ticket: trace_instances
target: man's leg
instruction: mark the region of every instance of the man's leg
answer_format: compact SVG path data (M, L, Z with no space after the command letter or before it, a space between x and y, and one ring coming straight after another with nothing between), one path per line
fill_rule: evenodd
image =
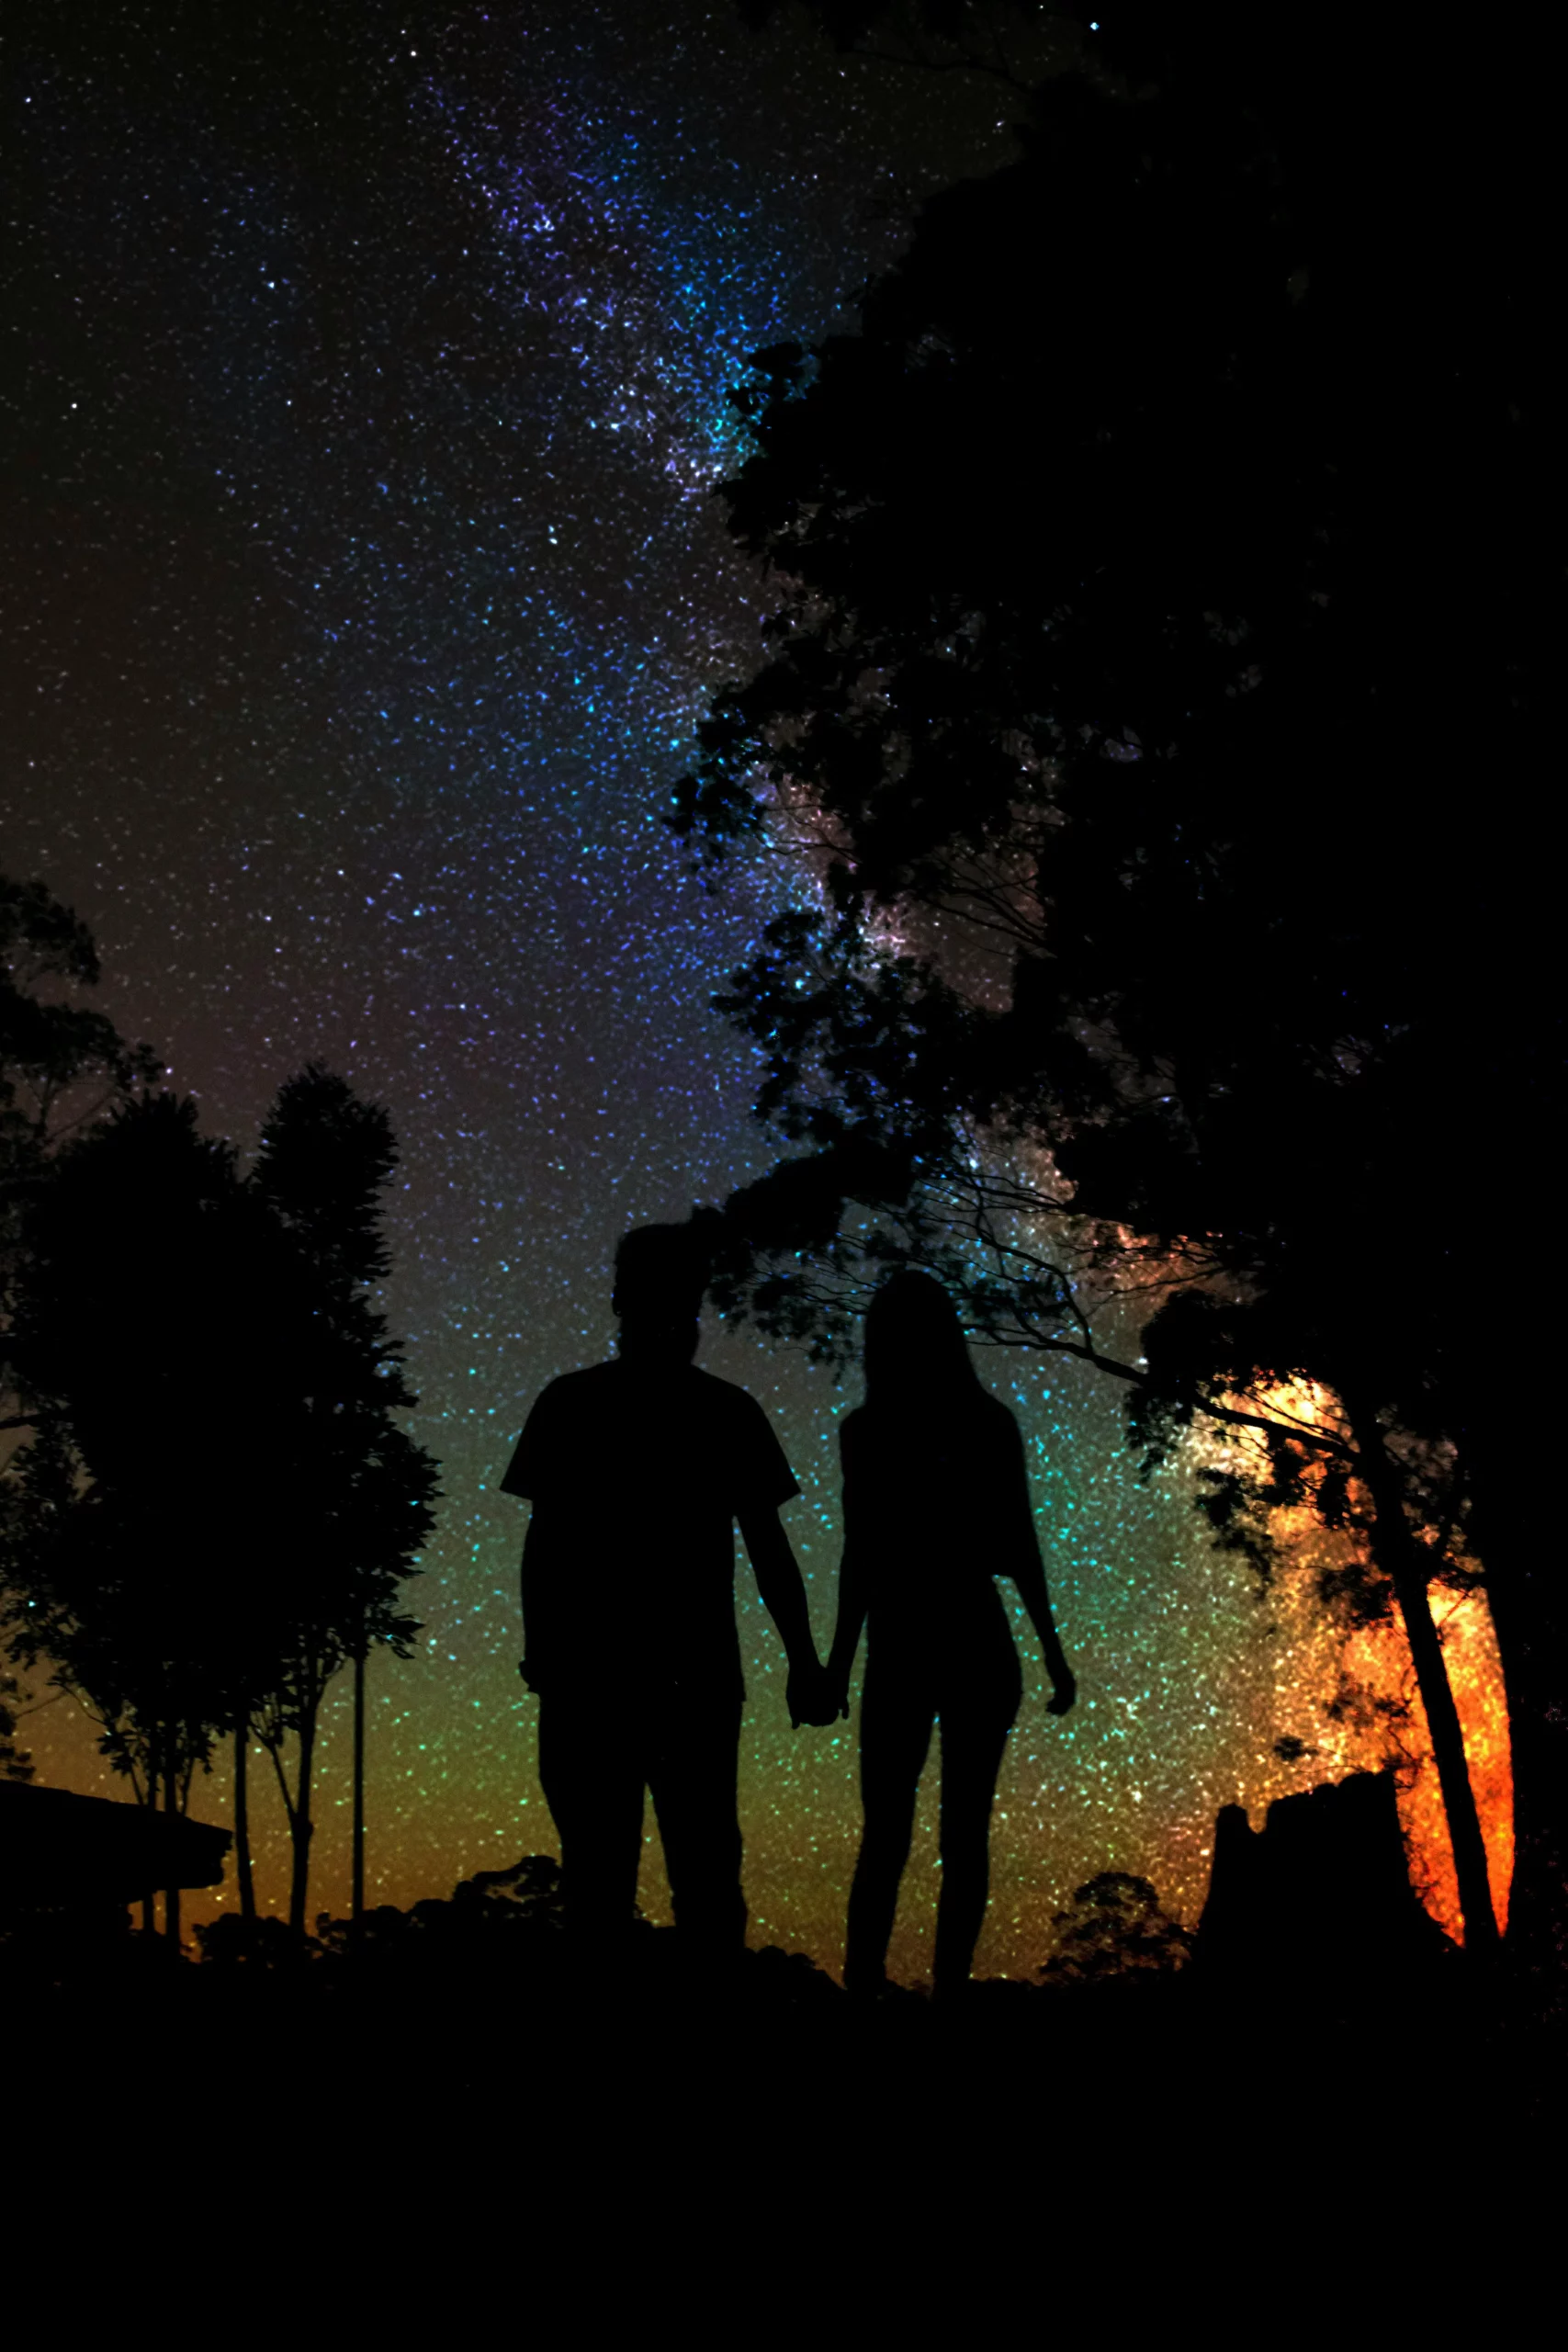
M632 1925L642 1847L644 1783L641 1760L628 1725L602 1701L566 1692L547 1692L540 1699L539 1777L561 1841L563 1890L569 1923L575 1933L595 1945L621 1939Z
M742 1844L738 1814L738 1768L741 1700L726 1697L695 1704L676 1697L658 1724L649 1747L649 1772L682 1943L689 1951L723 1956L736 1954L744 1947L747 1910L741 1885Z
M895 1921L900 1882L911 1844L918 1786L929 1748L934 1712L916 1676L879 1670L874 1657L868 1663L860 1726L861 1770L863 1829L848 1908L844 1985L853 1993L873 1993L886 1982L886 1954Z

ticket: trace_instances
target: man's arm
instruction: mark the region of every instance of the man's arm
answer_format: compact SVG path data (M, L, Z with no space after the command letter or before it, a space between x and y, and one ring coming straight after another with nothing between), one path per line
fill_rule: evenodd
M537 1506L533 1506L525 1540L521 1566L521 1596L525 1654L518 1668L528 1689L536 1692L539 1688L538 1674L550 1646L544 1627L545 1611L542 1548L537 1528Z
M792 1724L829 1723L838 1710L828 1706L821 1668L811 1633L802 1577L775 1508L752 1506L739 1513L739 1524L764 1606L773 1619L784 1646L789 1666L786 1693Z
M518 1668L528 1689L539 1690L539 1672L546 1665L551 1641L545 1624L548 1582L546 1542L541 1538L538 1494L542 1472L547 1478L551 1454L551 1424L560 1384L553 1383L543 1391L531 1408L501 1484L501 1490L528 1503L529 1516L521 1563L520 1581L525 1655Z

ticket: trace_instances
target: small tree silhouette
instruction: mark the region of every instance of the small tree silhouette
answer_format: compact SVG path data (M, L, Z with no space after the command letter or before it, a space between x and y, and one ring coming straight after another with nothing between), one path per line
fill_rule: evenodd
M96 986L101 973L89 930L39 881L18 882L0 874L0 1307L9 1314L9 1284L18 1264L21 1217L56 1148L159 1076L162 1065L149 1046L129 1046L103 1012L80 1001L81 992Z
M1192 1936L1162 1909L1155 1885L1144 1878L1114 1871L1101 1872L1076 1889L1067 1906L1053 1915L1055 1947L1039 1973L1048 1984L1083 1984L1157 1973L1167 1975L1184 1966L1190 1955Z
M32 1781L35 1771L29 1751L19 1746L16 1737L17 1723L16 1703L20 1694L16 1677L0 1673L0 1779L24 1782Z

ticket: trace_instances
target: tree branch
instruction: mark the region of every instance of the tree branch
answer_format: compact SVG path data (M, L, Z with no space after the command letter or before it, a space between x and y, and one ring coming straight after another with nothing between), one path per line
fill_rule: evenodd
M974 72L999 81L1024 96L1032 95L1030 86L1003 64L994 64L985 60L967 56L947 59L936 59L879 49L855 48L841 53L863 61L891 63L927 73Z

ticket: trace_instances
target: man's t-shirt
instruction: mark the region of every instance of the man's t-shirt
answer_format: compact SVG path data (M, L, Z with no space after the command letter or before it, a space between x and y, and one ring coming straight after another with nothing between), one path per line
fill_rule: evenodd
M750 1509L774 1509L800 1491L764 1412L747 1392L690 1365L652 1370L615 1361L557 1378L536 1401L501 1486L534 1504L523 1568L527 1669L534 1689L660 1690L727 1699L743 1689L734 1615L734 1521Z

